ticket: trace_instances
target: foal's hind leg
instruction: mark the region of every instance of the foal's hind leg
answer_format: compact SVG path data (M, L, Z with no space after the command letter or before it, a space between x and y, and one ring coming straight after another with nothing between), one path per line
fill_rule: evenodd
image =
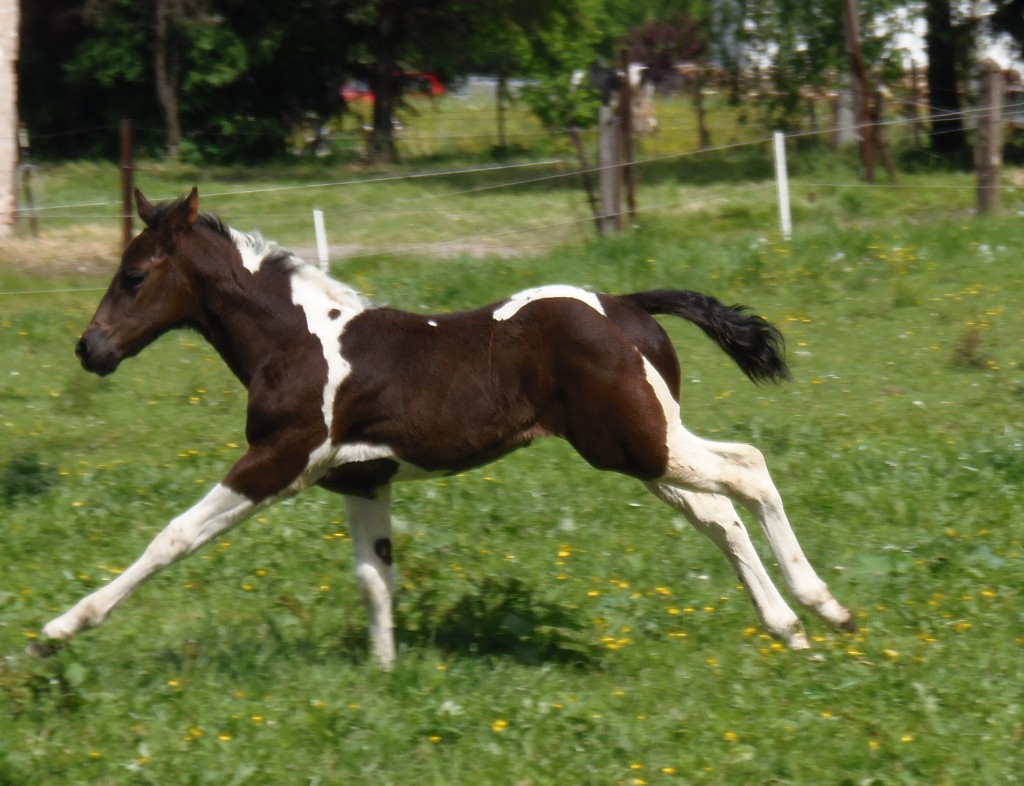
M355 571L360 593L365 604L369 619L370 646L381 666L386 669L391 667L395 659L392 610L395 580L392 553L390 506L390 486L385 485L376 490L376 496L371 499L353 496L345 496L346 511L354 548Z
M743 524L730 501L719 495L689 492L661 483L651 483L647 486L655 495L684 514L693 526L717 545L732 565L749 596L766 631L775 638L783 640L791 649L805 649L809 645L799 619L787 604L766 572Z
M850 611L836 601L824 581L819 578L803 553L784 511L781 499L770 477L762 454L753 446L702 440L678 425L670 428L668 439L669 455L668 468L659 482L686 490L726 495L744 505L757 519L764 532L787 583L797 600L836 628L848 631L856 630L856 623Z

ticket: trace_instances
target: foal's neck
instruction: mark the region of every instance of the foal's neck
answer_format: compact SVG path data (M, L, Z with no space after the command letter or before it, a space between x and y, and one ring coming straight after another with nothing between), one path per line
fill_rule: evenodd
M257 234L246 235L229 229L234 253L228 252L229 259L216 261L201 273L203 280L198 288L201 312L195 326L208 340L242 384L249 388L255 375L270 362L286 357L311 338L313 322L325 316L342 324L370 305L356 291L334 280L277 244L266 241Z

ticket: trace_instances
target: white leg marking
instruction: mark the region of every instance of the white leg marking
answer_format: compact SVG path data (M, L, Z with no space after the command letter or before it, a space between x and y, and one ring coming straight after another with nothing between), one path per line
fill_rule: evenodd
M765 570L744 526L730 501L719 495L688 492L663 483L652 483L647 486L656 496L683 513L693 526L717 545L730 562L747 592L766 631L774 637L783 640L793 649L806 649L809 645L799 619L786 603Z
M47 624L42 632L46 638L63 640L69 639L81 630L98 626L108 617L111 612L149 578L167 566L191 554L203 545L245 519L269 501L257 505L247 498L219 484L204 499L183 514L177 517L152 541L138 560L111 582L78 602L72 609Z
M755 516L766 537L790 589L801 604L811 609L834 627L850 630L856 627L852 614L835 600L825 583L817 575L803 553L784 511L781 498L769 474L762 453L752 446L703 440L688 432L679 421L679 407L655 368L645 361L648 379L662 404L667 419L669 460L662 482L686 490L727 496L743 505Z
M386 669L392 667L395 657L392 611L395 581L395 573L392 560L390 501L390 485L378 489L376 498L372 500L353 496L345 496L345 506L354 548L355 571L360 593L366 607L369 619L370 646L381 666Z

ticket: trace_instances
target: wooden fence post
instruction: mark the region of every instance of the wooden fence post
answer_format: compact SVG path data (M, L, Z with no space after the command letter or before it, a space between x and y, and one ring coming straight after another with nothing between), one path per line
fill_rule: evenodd
M974 154L977 190L977 214L984 214L998 210L1000 202L1000 181L1003 141L1002 126L1003 74L999 64L988 58L981 66L980 90Z
M629 65L625 51L622 55L622 75L620 84L619 103L618 109L620 121L619 125L622 148L621 153L623 165L621 172L621 179L625 189L627 209L631 222L635 223L637 214L633 165L633 120L632 113L633 95Z
M601 222L604 234L618 232L621 228L621 143L619 133L620 129L615 112L610 103L600 105L599 114L599 164L600 174L599 185L601 204Z

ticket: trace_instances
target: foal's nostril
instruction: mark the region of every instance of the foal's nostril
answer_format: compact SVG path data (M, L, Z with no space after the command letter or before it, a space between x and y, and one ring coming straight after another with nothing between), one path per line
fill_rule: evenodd
M89 329L82 335L75 348L75 353L86 371L104 376L113 372L119 366L120 356L116 348L107 335L99 330Z

